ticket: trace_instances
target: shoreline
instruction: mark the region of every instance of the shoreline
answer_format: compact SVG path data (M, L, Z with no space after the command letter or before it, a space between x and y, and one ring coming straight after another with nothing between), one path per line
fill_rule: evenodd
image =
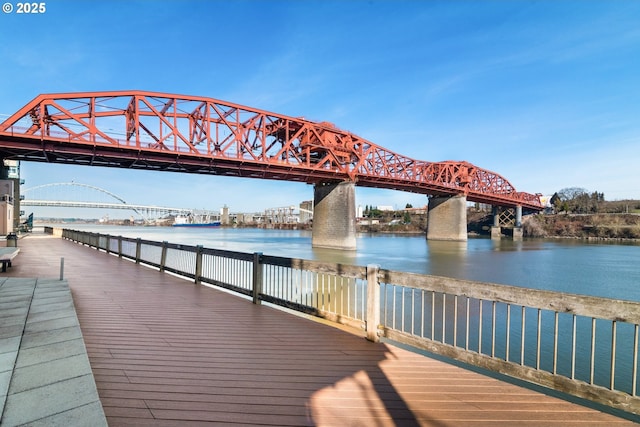
M577 240L587 242L622 243L629 244L640 244L640 238L607 237L589 236L571 236L548 235L544 236L524 236L524 239L540 239L563 240ZM102 226L107 227L111 226L132 227L150 227L147 225L137 225L110 224L87 222L78 222L69 223L41 222L34 223L34 228L40 228L51 225L61 228L73 228L73 224L82 225ZM426 232L423 230L357 230L357 234L378 235L399 235L413 237L422 235L426 237ZM467 238L488 238L489 234L480 233L471 231L467 233ZM243 225L242 228L268 229L264 227ZM223 225L215 228L237 228L237 225ZM310 232L311 228L300 227L290 229L297 230L306 230ZM167 227L165 226L156 226L159 227ZM269 228L272 229L280 229L278 228ZM26 233L19 233L23 235ZM506 238L509 236L502 236Z

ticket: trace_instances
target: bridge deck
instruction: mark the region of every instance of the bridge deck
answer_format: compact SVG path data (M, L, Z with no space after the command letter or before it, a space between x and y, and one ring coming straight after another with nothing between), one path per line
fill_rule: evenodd
M351 425L494 426L498 425L567 426L633 425L629 421L491 378L383 343L374 344L353 333L262 306L256 306L243 299L171 276L53 237L36 234L18 241L22 251L8 274L12 276L59 277L60 256L65 258L65 276L71 288L99 395L110 426L230 425Z

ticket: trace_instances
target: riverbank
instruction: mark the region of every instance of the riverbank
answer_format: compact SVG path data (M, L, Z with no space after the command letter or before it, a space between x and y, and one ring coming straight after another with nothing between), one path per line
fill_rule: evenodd
M555 215L533 215L523 218L523 232L525 237L562 238L572 238L590 240L640 241L640 215L636 214L557 214Z
M528 215L523 218L523 237L542 238L577 239L591 241L605 241L640 242L640 214L624 214L602 213L600 214L557 214L553 215L543 214ZM358 225L358 231L369 233L388 233L414 235L419 234L424 234L427 226L426 215L422 218L415 218L409 223L394 224L389 222L383 222L373 225ZM484 212L469 210L468 215L468 234L475 236L488 236L493 222L493 216Z

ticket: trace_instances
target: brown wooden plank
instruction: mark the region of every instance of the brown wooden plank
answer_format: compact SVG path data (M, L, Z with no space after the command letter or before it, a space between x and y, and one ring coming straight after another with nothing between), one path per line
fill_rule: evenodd
M298 317L184 280L57 238L34 235L21 240L20 262L13 267L12 273L26 277L50 277L58 274L60 256L65 256L65 275L70 285L101 400L111 426L270 425L348 425L497 426L569 426L634 425L623 419L488 377L384 343L374 344L363 339L364 331L348 331Z

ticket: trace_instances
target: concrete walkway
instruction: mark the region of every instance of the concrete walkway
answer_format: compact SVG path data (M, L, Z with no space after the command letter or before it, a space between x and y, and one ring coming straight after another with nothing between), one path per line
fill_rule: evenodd
M53 279L13 278L0 278L0 422L3 427L23 425L62 426L106 426L107 422L100 402L70 291L67 282Z

